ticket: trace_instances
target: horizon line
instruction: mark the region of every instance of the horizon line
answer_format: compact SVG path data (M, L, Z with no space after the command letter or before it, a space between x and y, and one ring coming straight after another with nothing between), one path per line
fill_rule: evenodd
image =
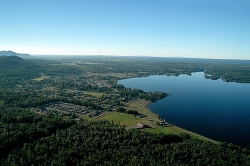
M242 59L230 58L232 59L224 58L214 58L198 57L193 57L171 56L161 56L139 55L115 55L99 54L32 54L24 53L27 54L31 56L63 56L67 57L72 56L79 56L77 57L84 56L104 56L121 57L141 57L158 58L169 58L186 59L199 59L216 60L246 60L246 61L250 60L250 59Z

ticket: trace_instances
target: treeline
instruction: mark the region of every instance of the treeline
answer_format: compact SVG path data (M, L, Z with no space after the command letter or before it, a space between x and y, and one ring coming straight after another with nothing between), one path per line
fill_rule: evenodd
M220 64L214 65L214 67L207 68L206 72L205 70L205 78L211 79L213 80L220 79L220 77L223 81L230 82L249 83L250 83L250 71L249 64L248 64L242 63L244 64L230 64L222 65Z
M176 135L152 134L135 130L125 130L120 126L111 124L105 121L94 122L82 121L77 124L65 129L60 130L47 137L44 137L32 142L26 143L20 149L12 151L3 162L4 165L61 165L85 165L83 166L102 165L155 165L211 165L250 165L250 160L249 151L230 144L215 144L198 140L185 139L184 141L182 137Z
M132 114L136 116L139 115L139 112L135 110L126 110L126 109L122 107L118 107L116 110L118 112L129 114Z
M131 101L130 100L138 98L146 100L153 102L154 102L160 99L164 98L168 96L168 94L163 92L144 92L144 91L140 89L136 89L126 88L122 85L118 85L117 87L119 86L120 91L119 92L120 97L125 97L123 98L127 101Z

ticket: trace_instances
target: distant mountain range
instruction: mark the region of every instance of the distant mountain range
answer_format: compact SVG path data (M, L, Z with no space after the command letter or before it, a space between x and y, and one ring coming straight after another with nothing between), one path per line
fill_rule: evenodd
M13 56L26 57L31 55L28 54L24 54L18 53L11 51L0 51L0 56Z

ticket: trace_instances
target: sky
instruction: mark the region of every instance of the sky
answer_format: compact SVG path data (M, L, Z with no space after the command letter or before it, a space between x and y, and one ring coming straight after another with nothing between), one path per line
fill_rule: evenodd
M250 0L0 0L0 50L9 50L21 53L26 53L34 55L110 55L141 56L174 57L205 58L228 59L250 59Z

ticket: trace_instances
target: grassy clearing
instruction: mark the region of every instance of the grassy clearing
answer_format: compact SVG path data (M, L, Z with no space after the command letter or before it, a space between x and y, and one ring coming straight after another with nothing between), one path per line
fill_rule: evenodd
M112 112L105 112L103 113L98 116L91 118L91 120L95 120L104 119L103 117L108 115Z
M151 103L150 102L143 100L139 99L137 100L136 100L132 102L128 103L127 107L125 108L129 109L138 111L138 112L147 116L147 119L151 119L155 121L155 122L160 121L158 117L159 116L153 113L152 112L151 110L147 108L147 105Z
M152 128L147 128L142 130L148 132L152 133L156 133L171 134L169 133L180 135L178 134L183 133L182 131L174 127L166 127L158 126L160 127Z
M64 62L66 63L61 63L61 65L67 65L72 66L76 66L75 62Z
M122 113L116 112L112 112L106 116L99 118L99 120L107 120L114 123L114 124L118 124L128 126L136 126L138 122L142 122L143 120L134 116L134 115Z
M47 87L42 89L45 90L54 91L56 89L53 87Z
M92 92L84 92L84 94L92 95L93 96L97 98L99 98L103 96L104 94L105 93Z
M98 65L99 64L103 64L101 63L88 62L81 62L81 64L96 65L97 64Z
M41 81L45 79L49 79L49 76L43 76L39 77L32 80L38 81Z

